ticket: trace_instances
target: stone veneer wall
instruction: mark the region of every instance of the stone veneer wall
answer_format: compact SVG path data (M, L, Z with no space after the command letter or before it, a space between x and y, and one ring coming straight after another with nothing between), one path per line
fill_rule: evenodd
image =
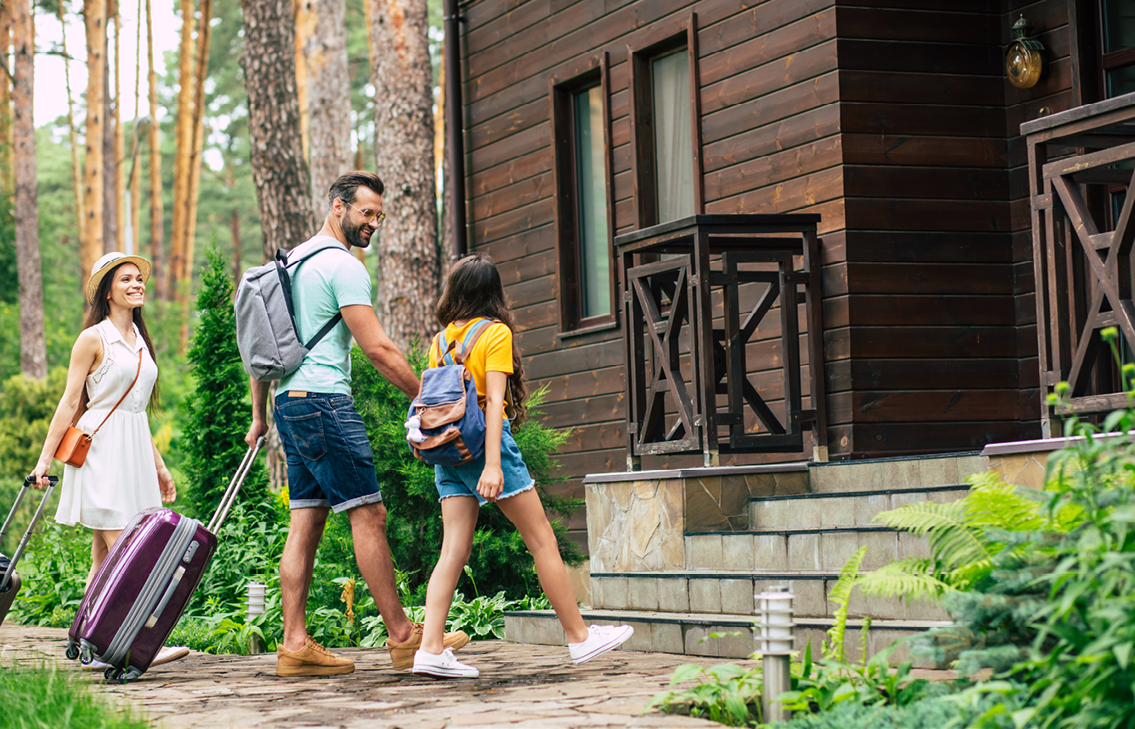
M750 497L800 494L808 492L808 473L804 467L790 471L747 473L731 475L714 474L712 469L703 475L692 472L661 472L658 478L650 478L647 471L642 480L598 481L586 484L586 501L591 572L598 573L680 570L686 569L685 532L692 530L742 531L748 528L748 501Z

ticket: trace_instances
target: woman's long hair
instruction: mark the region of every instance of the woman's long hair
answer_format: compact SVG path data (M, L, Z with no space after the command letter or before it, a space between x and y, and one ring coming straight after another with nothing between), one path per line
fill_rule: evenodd
M127 261L115 267L102 278L97 289L93 302L86 315L83 325L84 330L100 323L110 315L110 308L108 296L118 268L130 262ZM157 364L156 351L144 321L141 307L135 307L132 313L133 322L138 328L153 360ZM160 412L160 394L159 383L156 379L147 407L151 415ZM80 405L80 415L84 412L89 398L85 384Z
M513 332L512 357L513 372L508 378L509 389L508 398L516 412L516 421L522 420L526 412L525 403L527 396L520 352L516 339L516 328L515 319L506 301L500 274L491 259L481 254L471 254L457 262L450 273L436 309L436 317L443 328L455 321L465 321L480 317L498 319Z

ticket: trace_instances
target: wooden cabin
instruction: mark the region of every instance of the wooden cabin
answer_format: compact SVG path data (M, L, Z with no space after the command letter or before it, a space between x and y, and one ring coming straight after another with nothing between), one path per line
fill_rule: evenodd
M980 450L989 443L1041 438L1050 417L1044 395L1096 346L1074 333L1095 306L1093 326L1129 317L1130 276L1113 287L1128 303L1114 306L1064 295L1095 268L1068 259L1051 273L1051 300L1037 301L1037 267L1066 231L1054 222L1055 238L1036 228L1054 198L1021 131L1022 124L1135 91L1135 4L1127 0L837 0L467 0L458 4L468 246L497 260L518 319L527 375L533 386L548 386L545 423L574 430L559 458L577 497L584 474L626 470L628 463L627 325L617 241L645 229L694 216L816 214L818 286L809 287L812 318L799 306L799 337L817 336L799 364L821 379L823 402L811 402L815 380L800 378L813 426L795 451L721 454L721 465L809 460L822 439L832 460ZM782 326L763 327L747 346L746 376L770 407L784 409ZM1022 16L1032 27L1025 40L1044 61L1036 85L1017 89L1007 77L1006 54ZM1112 230L1123 213L1124 176L1109 166L1087 204L1098 216L1097 230ZM642 456L642 468L703 465L697 452ZM1088 411L1109 377L1086 368L1081 402ZM1113 129L1090 148L1119 147L1130 160L1129 142ZM1038 309L1041 314L1044 360L1038 358ZM816 410L825 414L823 438L815 432ZM578 537L586 529L582 515L573 526Z

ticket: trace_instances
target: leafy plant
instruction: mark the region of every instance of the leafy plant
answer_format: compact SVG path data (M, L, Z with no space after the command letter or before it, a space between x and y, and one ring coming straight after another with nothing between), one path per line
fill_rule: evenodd
M751 668L744 668L735 664L728 663L706 668L696 664L683 664L677 668L670 682L671 690L655 696L645 710L660 709L668 713L679 713L700 718L706 718L728 726L758 726L761 722L762 711L761 707L762 671L759 665ZM691 688L675 688L689 681L698 681Z
M68 627L73 621L78 605L84 596L87 575L90 568L91 538L87 530L78 526L64 526L46 518L38 528L27 549L27 558L20 562L19 569L23 585L13 607L11 618L21 623L53 627Z

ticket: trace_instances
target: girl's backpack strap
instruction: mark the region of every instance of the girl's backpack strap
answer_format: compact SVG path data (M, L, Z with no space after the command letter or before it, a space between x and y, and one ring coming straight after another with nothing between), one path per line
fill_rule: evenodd
M453 355L453 359L459 363L464 363L464 360L473 349L483 333L488 329L490 325L498 321L497 319L479 319L469 330L461 343L459 343Z

